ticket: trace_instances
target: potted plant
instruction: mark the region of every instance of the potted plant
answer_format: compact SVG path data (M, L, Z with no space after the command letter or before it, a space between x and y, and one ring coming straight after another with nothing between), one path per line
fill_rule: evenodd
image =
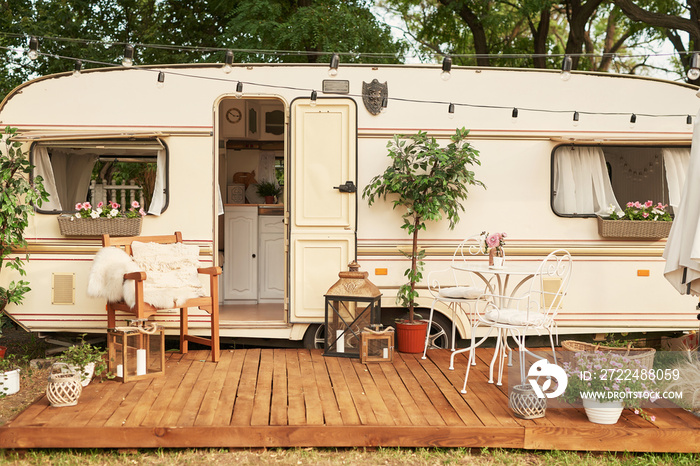
M137 236L141 233L142 218L147 214L136 200L132 201L128 210L120 210L122 206L114 201L100 202L94 208L90 202L79 203L75 205L76 214L64 214L57 217L61 234L68 236L98 236L104 234L109 234L113 236Z
M0 360L0 397L14 394L18 392L20 388L20 360L15 354L10 354L1 359Z
M621 354L597 351L591 352L575 352L571 361L563 364L568 380L566 389L563 396L567 402L574 403L581 400L590 422L601 424L616 424L624 408L628 408L648 419L650 418L641 410L641 403L645 393L648 399L650 394L654 393L654 382L649 375L649 370L637 359L632 359Z
M624 211L618 210L611 204L608 209L608 218L598 217L599 234L603 237L618 238L657 239L667 237L670 231L673 219L670 213L666 211L667 205L648 200L644 204L637 201L627 203Z
M43 187L42 178L38 176L32 179L31 174L33 168L21 149L20 143L13 142L9 139L16 134L17 128L6 127L2 139L5 145L0 148L0 192L2 196L0 215L0 273L5 269L10 269L20 276L25 275L24 262L28 256L23 259L19 256L12 259L8 257L15 251L27 251L27 243L24 236L28 223L28 217L34 213L34 205L41 206L43 201L48 200L48 194ZM9 304L20 304L25 294L30 290L28 281L23 280L13 281L5 287L0 286L0 318L3 316L6 308Z
M267 181L263 181L257 184L257 191L258 195L265 198L265 204L275 204L275 197L279 196L281 192L281 188L274 182Z
M83 387L88 385L92 379L94 375L99 375L106 370L107 366L104 357L106 351L92 345L84 340L85 334L81 335L79 343L68 348L62 354L59 359L69 365L73 371L80 373L81 377L81 383Z
M401 322L397 322L397 344L399 351L416 353L422 351L428 323L414 321L414 311L419 294L416 290L416 284L422 280L424 251L419 251L418 242L419 231L425 229L427 220L439 220L446 216L451 230L459 220L459 213L464 210L464 201L468 198L468 186L485 186L482 182L477 180L469 167L480 163L478 158L479 152L467 142L468 130L458 128L447 146L441 147L435 139L422 132L412 135L396 135L388 146L391 163L382 174L375 176L365 188L363 194L370 206L379 198L392 200L394 210L399 207L405 209L402 228L412 237L412 249L405 255L411 260L410 267L404 272L409 281L401 286L397 294L397 303L408 309L408 318Z

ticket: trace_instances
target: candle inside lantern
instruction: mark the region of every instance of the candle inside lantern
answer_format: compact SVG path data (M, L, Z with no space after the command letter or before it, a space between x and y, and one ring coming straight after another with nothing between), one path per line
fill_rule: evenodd
M342 353L344 352L344 330L336 330L336 334L337 338L336 344L337 352Z
M116 376L122 378L123 378L123 366L122 364L118 364L116 368Z
M137 369L136 374L137 376L146 374L146 350L144 349L137 349L136 354L137 352Z

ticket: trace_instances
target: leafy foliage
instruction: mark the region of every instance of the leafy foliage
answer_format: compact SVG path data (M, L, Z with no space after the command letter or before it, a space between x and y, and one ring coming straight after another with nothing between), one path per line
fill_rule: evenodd
M408 282L400 287L396 301L401 305L409 308L409 320L413 322L415 301L418 296L415 286L422 279L424 251L418 251L418 231L426 229L426 222L440 220L446 216L451 230L460 219L459 214L465 210L463 203L468 198L468 186L485 186L469 168L475 164L479 165L479 152L466 141L469 131L463 128L457 130L446 147L440 147L436 139L423 132L408 136L396 135L388 144L391 163L382 174L375 176L364 189L363 197L367 199L370 206L380 198L384 199L391 198L393 209L400 208L405 209L402 228L413 238L412 251L407 255L411 260L411 267L404 272Z
M94 376L99 375L107 369L107 366L104 357L106 351L89 343L84 340L85 334L82 334L78 344L68 347L59 358L62 361L77 368L81 375L81 379L86 379L86 366L92 363L95 364Z
M4 146L0 152L0 273L3 268L13 269L22 276L26 274L24 267L24 260L19 256L10 259L10 256L20 250L26 250L27 244L24 235L29 216L33 214L34 205L41 206L42 202L48 200L48 194L44 189L41 177L30 178L32 167L22 151L19 143L9 141L16 132L16 128L6 127L4 133ZM6 305L10 303L19 304L30 289L26 280L10 281L8 288L0 287L0 314L4 310Z

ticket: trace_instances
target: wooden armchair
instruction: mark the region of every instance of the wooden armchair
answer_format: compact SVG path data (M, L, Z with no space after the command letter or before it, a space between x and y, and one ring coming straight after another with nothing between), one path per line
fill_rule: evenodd
M190 298L180 306L174 304L171 308L180 308L180 349L182 353L188 353L188 341L211 347L212 361L217 362L220 356L219 333L219 318L218 275L222 274L219 267L197 268L197 273L210 275L210 291L209 296ZM144 283L147 279L147 272L134 272L123 275L125 280L130 279L135 281L135 293L136 303L132 308L124 302L107 303L108 328L114 328L116 324L116 311L132 314L138 319L146 319L160 310L166 308L157 308L148 303L144 302ZM182 243L182 233L176 231L174 235L154 236L114 237L103 235L102 240L103 247L115 246L122 247L128 254L132 256L132 242L155 243L163 244ZM211 335L209 339L188 334L188 314L187 309L191 307L197 307L211 314Z

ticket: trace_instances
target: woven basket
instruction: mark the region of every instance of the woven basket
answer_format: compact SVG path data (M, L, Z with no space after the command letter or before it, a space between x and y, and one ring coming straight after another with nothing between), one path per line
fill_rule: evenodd
M100 236L107 233L111 236L139 236L141 231L142 221L142 217L130 218L95 218L77 218L73 215L61 215L57 217L61 234L65 236Z
M570 363L573 361L574 354L578 352L591 352L600 351L606 353L610 353L619 354L633 360L637 360L641 366L649 370L653 369L653 363L656 350L652 348L645 348L617 347L601 346L603 345L574 341L562 341L562 347L565 351L560 352L563 360Z
M608 238L627 238L650 239L658 239L668 237L672 225L672 221L657 221L625 220L611 220L598 217L598 229L600 236Z
M63 407L76 405L79 397L82 391L81 379L79 374L71 370L67 364L63 363L54 363L51 368L51 371L48 378L48 383L46 391L47 397L52 407Z

